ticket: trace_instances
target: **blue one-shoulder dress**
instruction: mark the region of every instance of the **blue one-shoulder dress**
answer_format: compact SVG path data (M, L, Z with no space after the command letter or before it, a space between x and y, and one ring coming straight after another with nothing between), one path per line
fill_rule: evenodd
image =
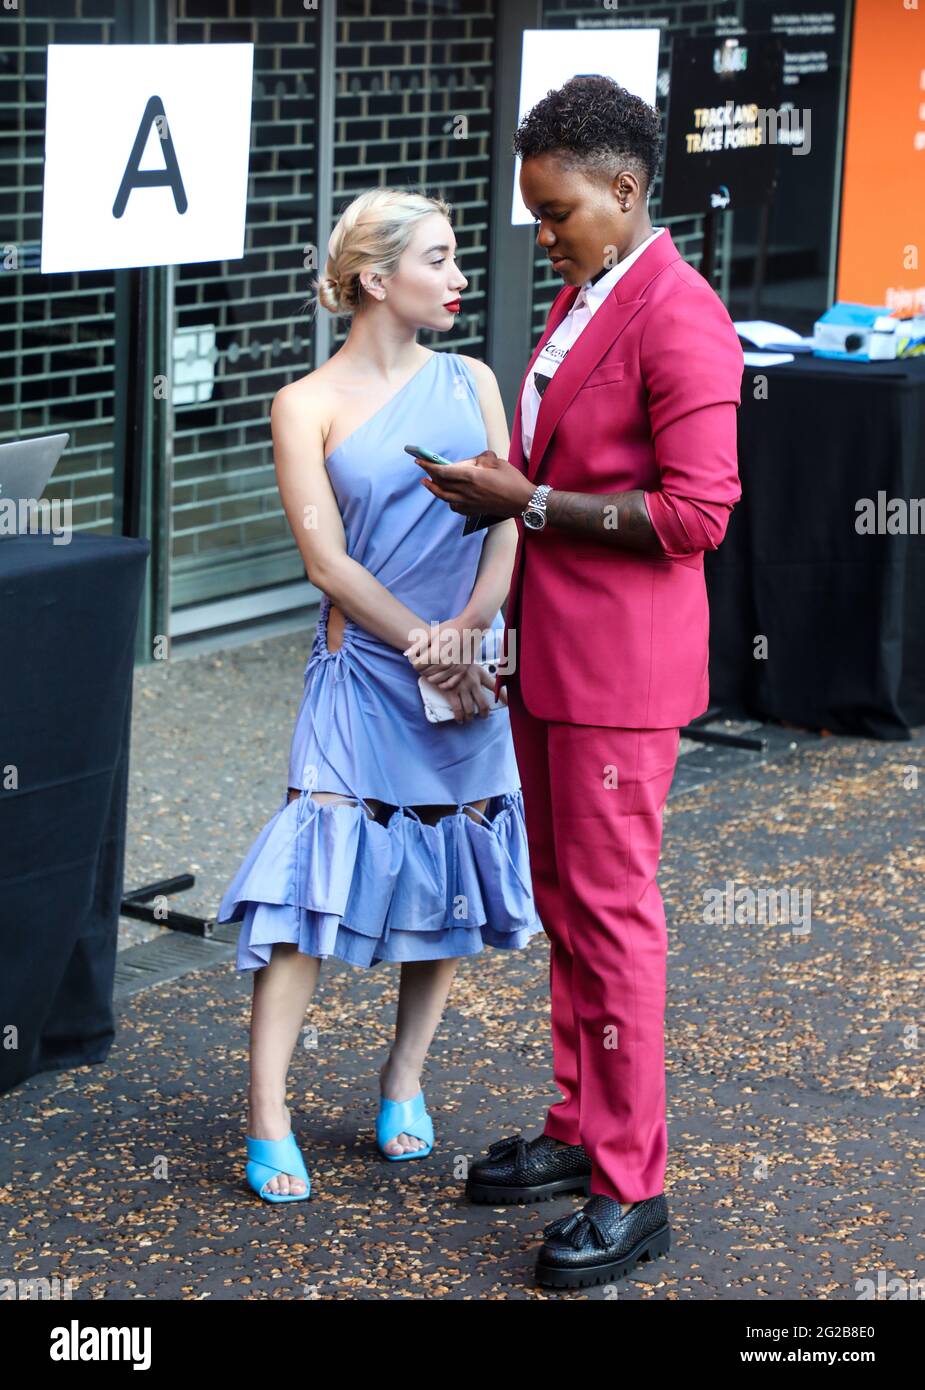
M543 928L534 904L520 781L506 706L462 723L427 721L415 671L403 653L347 618L341 647L329 652L326 636L330 600L325 595L304 679L282 804L256 837L222 899L217 921L241 920L236 968L247 971L268 964L274 942L289 942L311 956L334 956L357 965L471 955L487 946L518 949ZM455 460L473 457L488 446L476 385L467 364L455 353L437 351L399 391L325 458L342 517L348 553L426 623L446 621L464 609L473 589L487 530L462 535L465 519L421 484L426 475L403 447L415 443ZM371 819L363 805L317 802L313 790L379 800L394 808L384 824ZM482 659L498 654L504 623L500 609L482 645ZM437 804L456 806L433 826L424 823L412 807ZM484 816L473 819L462 807L488 797ZM288 786L302 793L289 801Z

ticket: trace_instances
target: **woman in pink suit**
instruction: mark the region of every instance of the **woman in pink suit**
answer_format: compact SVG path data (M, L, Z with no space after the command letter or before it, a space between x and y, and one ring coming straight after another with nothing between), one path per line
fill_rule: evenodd
M540 1283L577 1287L620 1277L639 1259L668 1251L670 1236L664 1185L667 1151L663 1038L667 941L664 910L656 881L664 808L678 756L679 729L708 708L708 608L702 554L718 546L740 495L735 434L744 358L727 310L706 280L681 258L668 230L651 226L646 201L659 161L658 113L607 77L576 77L535 105L515 133L522 197L538 222L537 241L564 282L524 377L515 415L509 462L488 450L469 462L426 468L425 485L457 511L516 518L519 537L506 613L504 681L522 784L537 909L551 943L550 987L554 1077L562 1098L550 1107L541 1135L499 1140L470 1172L466 1189L473 1201L532 1201L575 1189L590 1197L581 1211L547 1225L536 1268Z

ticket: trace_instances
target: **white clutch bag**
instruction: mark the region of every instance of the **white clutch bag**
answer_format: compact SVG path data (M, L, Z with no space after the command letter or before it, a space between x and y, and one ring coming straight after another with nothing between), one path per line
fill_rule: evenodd
M439 688L422 675L418 681L426 716L429 722L441 722L455 719L454 711L449 701ZM489 705L489 714L500 708L506 708L506 703L496 698L493 690L483 686L482 692ZM480 662L494 683L499 667L499 660L495 655ZM503 629L492 629L499 634L492 648L496 651ZM487 642L491 641L491 633L487 633L483 643L483 653Z

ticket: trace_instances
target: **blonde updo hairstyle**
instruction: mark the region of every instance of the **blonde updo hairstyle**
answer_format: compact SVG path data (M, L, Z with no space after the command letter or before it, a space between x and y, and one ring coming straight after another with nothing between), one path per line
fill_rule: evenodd
M375 188L358 195L343 211L329 239L327 260L324 274L314 282L318 303L334 315L354 315L368 297L360 281L360 272L366 270L385 276L393 275L418 223L437 211L449 219L452 206L440 198L394 188Z

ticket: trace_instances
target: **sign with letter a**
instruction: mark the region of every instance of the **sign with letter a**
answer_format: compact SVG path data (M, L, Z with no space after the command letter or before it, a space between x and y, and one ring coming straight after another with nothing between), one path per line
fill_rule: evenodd
M244 250L253 64L252 43L195 45L49 45L41 266L42 273L178 264L242 258Z

